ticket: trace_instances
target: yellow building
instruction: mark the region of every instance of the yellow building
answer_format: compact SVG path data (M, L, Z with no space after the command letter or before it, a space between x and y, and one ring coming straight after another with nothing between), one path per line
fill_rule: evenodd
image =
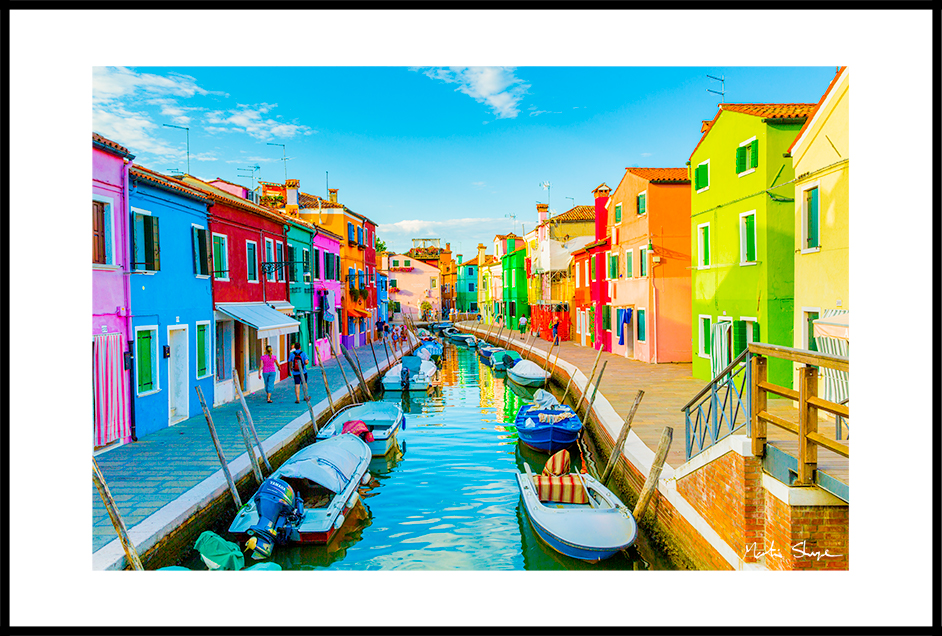
M849 344L840 330L831 326L830 333L841 337L815 336L815 320L837 322L846 321L849 315L849 74L847 67L841 67L790 148L795 174L795 228L794 347L847 355ZM847 397L847 378L822 367L819 388L827 399L839 401ZM817 331L822 334L820 322Z

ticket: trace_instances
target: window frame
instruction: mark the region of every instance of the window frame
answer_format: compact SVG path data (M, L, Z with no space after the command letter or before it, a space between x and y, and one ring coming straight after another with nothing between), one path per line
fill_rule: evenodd
M246 278L248 283L259 284L259 270L260 272L258 257L258 245L257 241L253 241L246 239ZM249 278L249 256L248 252L250 243L255 248L255 279Z
M215 356L214 354L215 350L213 346L213 328L212 321L208 320L197 320L195 324L194 336L195 340L195 351L196 355L194 356L195 370L194 377L198 380L214 376L214 368L213 368ZM200 376L198 367L199 361L199 330L200 326L206 326L206 336L204 344L204 355L206 356L207 370L206 374Z
M131 206L131 212L130 235L129 239L131 255L131 261L129 264L129 271L153 274L160 271L160 261L159 254L160 250L159 241L159 217L155 215L150 211L145 209ZM136 246L137 230L137 216L146 217L151 219L150 226L150 233L153 234L155 222L157 226L158 242L152 246L154 250L153 254L154 264L154 269L148 269L147 264L146 244L147 236L147 227L148 223L142 218L142 239L145 243L141 249L143 256L144 262L137 262Z
M647 197L648 191L646 188L644 191L640 192L636 195L636 216L642 216L647 215L648 210L647 203ZM641 207L637 204L642 202L643 197L644 208L644 212L641 211Z
M758 264L758 233L756 221L757 212L755 209L750 211L739 213L739 229L740 239L739 244L740 257L739 266L752 266ZM753 241L755 253L755 259L751 261L746 259L747 255L746 216L753 216Z
M212 257L212 236L208 227L195 223L191 223L191 231L204 231L209 238L208 252L207 256L210 262L208 265L208 274L203 274L195 273L194 276L198 279L211 279L213 270ZM198 258L198 246L197 248L197 252L195 256ZM194 237L198 237L197 233Z
M710 230L711 222L707 222L697 225L697 270L708 270L711 266L710 256L712 255L711 245L712 233ZM701 231L705 226L707 229L707 236L706 247L707 261L704 265L704 252L703 248L704 244Z
M822 311L821 307L803 307L801 309L803 321L802 338L803 349L810 351L810 332L813 332L813 326L812 321L821 317ZM811 320L808 320L808 315L812 313L817 314L817 317Z
M625 262L626 266L625 275L626 278L634 278L633 263L634 249L625 249Z
M697 164L696 169L698 169L705 164L707 167L706 171L707 177L707 184L706 186L695 191L697 194L708 191L710 188L711 179L710 168L710 158ZM694 176L695 181L697 176Z
M802 185L799 198L801 210L800 254L807 254L817 253L821 251L821 216L820 212L821 204L821 198L820 181L816 180ZM818 218L818 245L812 248L807 247L808 231L808 207L806 201L806 196L809 191L814 189L818 189L818 208L817 212Z
M117 270L121 268L118 262L116 250L115 229L114 198L94 193L92 195L92 201L104 204L104 227L106 234L104 242L106 263L92 263L93 269L106 270Z
M704 340L703 321L705 318L708 322L706 334L711 334L712 332L713 319L712 315L704 314L699 314L697 322L698 332L698 344L697 355L701 358L710 359L710 345L708 342L704 347Z
M281 241L275 241L275 258L277 263L285 263L285 244ZM286 282L285 265L281 264L276 268L276 282Z
M640 246L639 249L639 277L643 278L648 276L648 267L647 262L648 250L646 246Z
M642 342L647 343L647 334L648 328L646 307L635 307L635 323L636 325L635 330L636 342ZM644 328L644 332L643 334L641 328L643 322Z
M152 395L160 392L160 379L159 375L160 367L159 363L160 357L159 332L159 325L142 325L134 327L135 393L136 397L142 397ZM140 391L140 379L137 364L139 359L138 346L138 334L142 331L150 331L153 333L151 341L152 343L151 371L153 388L143 392Z
M758 168L751 166L746 168L743 172L737 172L737 176L742 177L754 173ZM751 145L753 141L757 141L757 136L754 135L750 138L740 143L737 148L742 148ZM757 160L757 156L755 159Z
M753 316L740 316L739 319L741 321L747 323L746 336L746 346L751 343L755 342L754 337L754 324L758 323L757 317Z
M213 277L214 281L228 282L230 280L229 276L230 266L229 268L228 249L228 235L216 232L212 232L213 254ZM219 236L222 240L222 262L220 263L224 268L220 271L225 275L221 276L215 276L216 271L216 251L215 238Z
M264 258L263 263L274 263L274 240L270 238L264 238ZM277 273L272 269L266 272L266 282L276 282Z
M615 204L614 219L614 223L621 223L623 216L623 204L620 202Z

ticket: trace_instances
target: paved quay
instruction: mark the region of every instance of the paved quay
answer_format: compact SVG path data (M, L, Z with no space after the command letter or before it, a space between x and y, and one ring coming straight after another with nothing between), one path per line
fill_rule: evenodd
M192 417L133 442L98 455L96 459L132 540L143 532L139 524L149 520L148 528L154 527L155 514L217 473L224 484L220 465L202 410L198 403L191 406ZM294 380L290 377L275 384L272 404L268 404L263 390L245 396L257 432L262 445L294 423L298 427L310 424L310 416L305 400L295 405ZM211 409L211 415L230 470L238 463L248 465L248 457L235 414L241 410L241 403L237 400ZM118 545L117 536L97 489L92 485L93 520L92 553L97 552L113 541ZM316 416L328 408L321 370L313 365L308 371L308 387ZM334 401L345 394L343 374L336 358L324 363ZM365 376L369 379L378 373L370 345L355 349ZM351 388L358 385L352 368L343 356L338 353ZM382 341L374 344L381 371L388 368ZM395 353L390 349L390 356L394 359Z

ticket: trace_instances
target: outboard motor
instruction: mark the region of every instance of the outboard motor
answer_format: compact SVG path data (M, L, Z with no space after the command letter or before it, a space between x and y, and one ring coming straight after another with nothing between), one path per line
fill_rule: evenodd
M410 372L406 365L402 364L400 375L400 382L402 390L408 390L410 382Z
M287 482L277 478L268 478L262 485L254 497L254 501L259 518L258 522L246 531L251 538L247 541L246 546L253 549L252 558L257 560L267 558L271 555L275 543L282 545L289 539L290 525L299 523L304 514L302 502Z

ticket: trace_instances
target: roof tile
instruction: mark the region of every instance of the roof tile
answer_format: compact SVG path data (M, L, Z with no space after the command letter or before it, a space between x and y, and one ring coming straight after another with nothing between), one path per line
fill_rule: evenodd
M664 182L669 183L690 182L686 168L650 168L630 167L625 169L630 173L654 183Z
M570 222L583 222L595 219L595 210L594 206L581 205L583 206L576 206L565 212L554 217L549 218L538 225L537 227L541 227L551 222L555 223Z

